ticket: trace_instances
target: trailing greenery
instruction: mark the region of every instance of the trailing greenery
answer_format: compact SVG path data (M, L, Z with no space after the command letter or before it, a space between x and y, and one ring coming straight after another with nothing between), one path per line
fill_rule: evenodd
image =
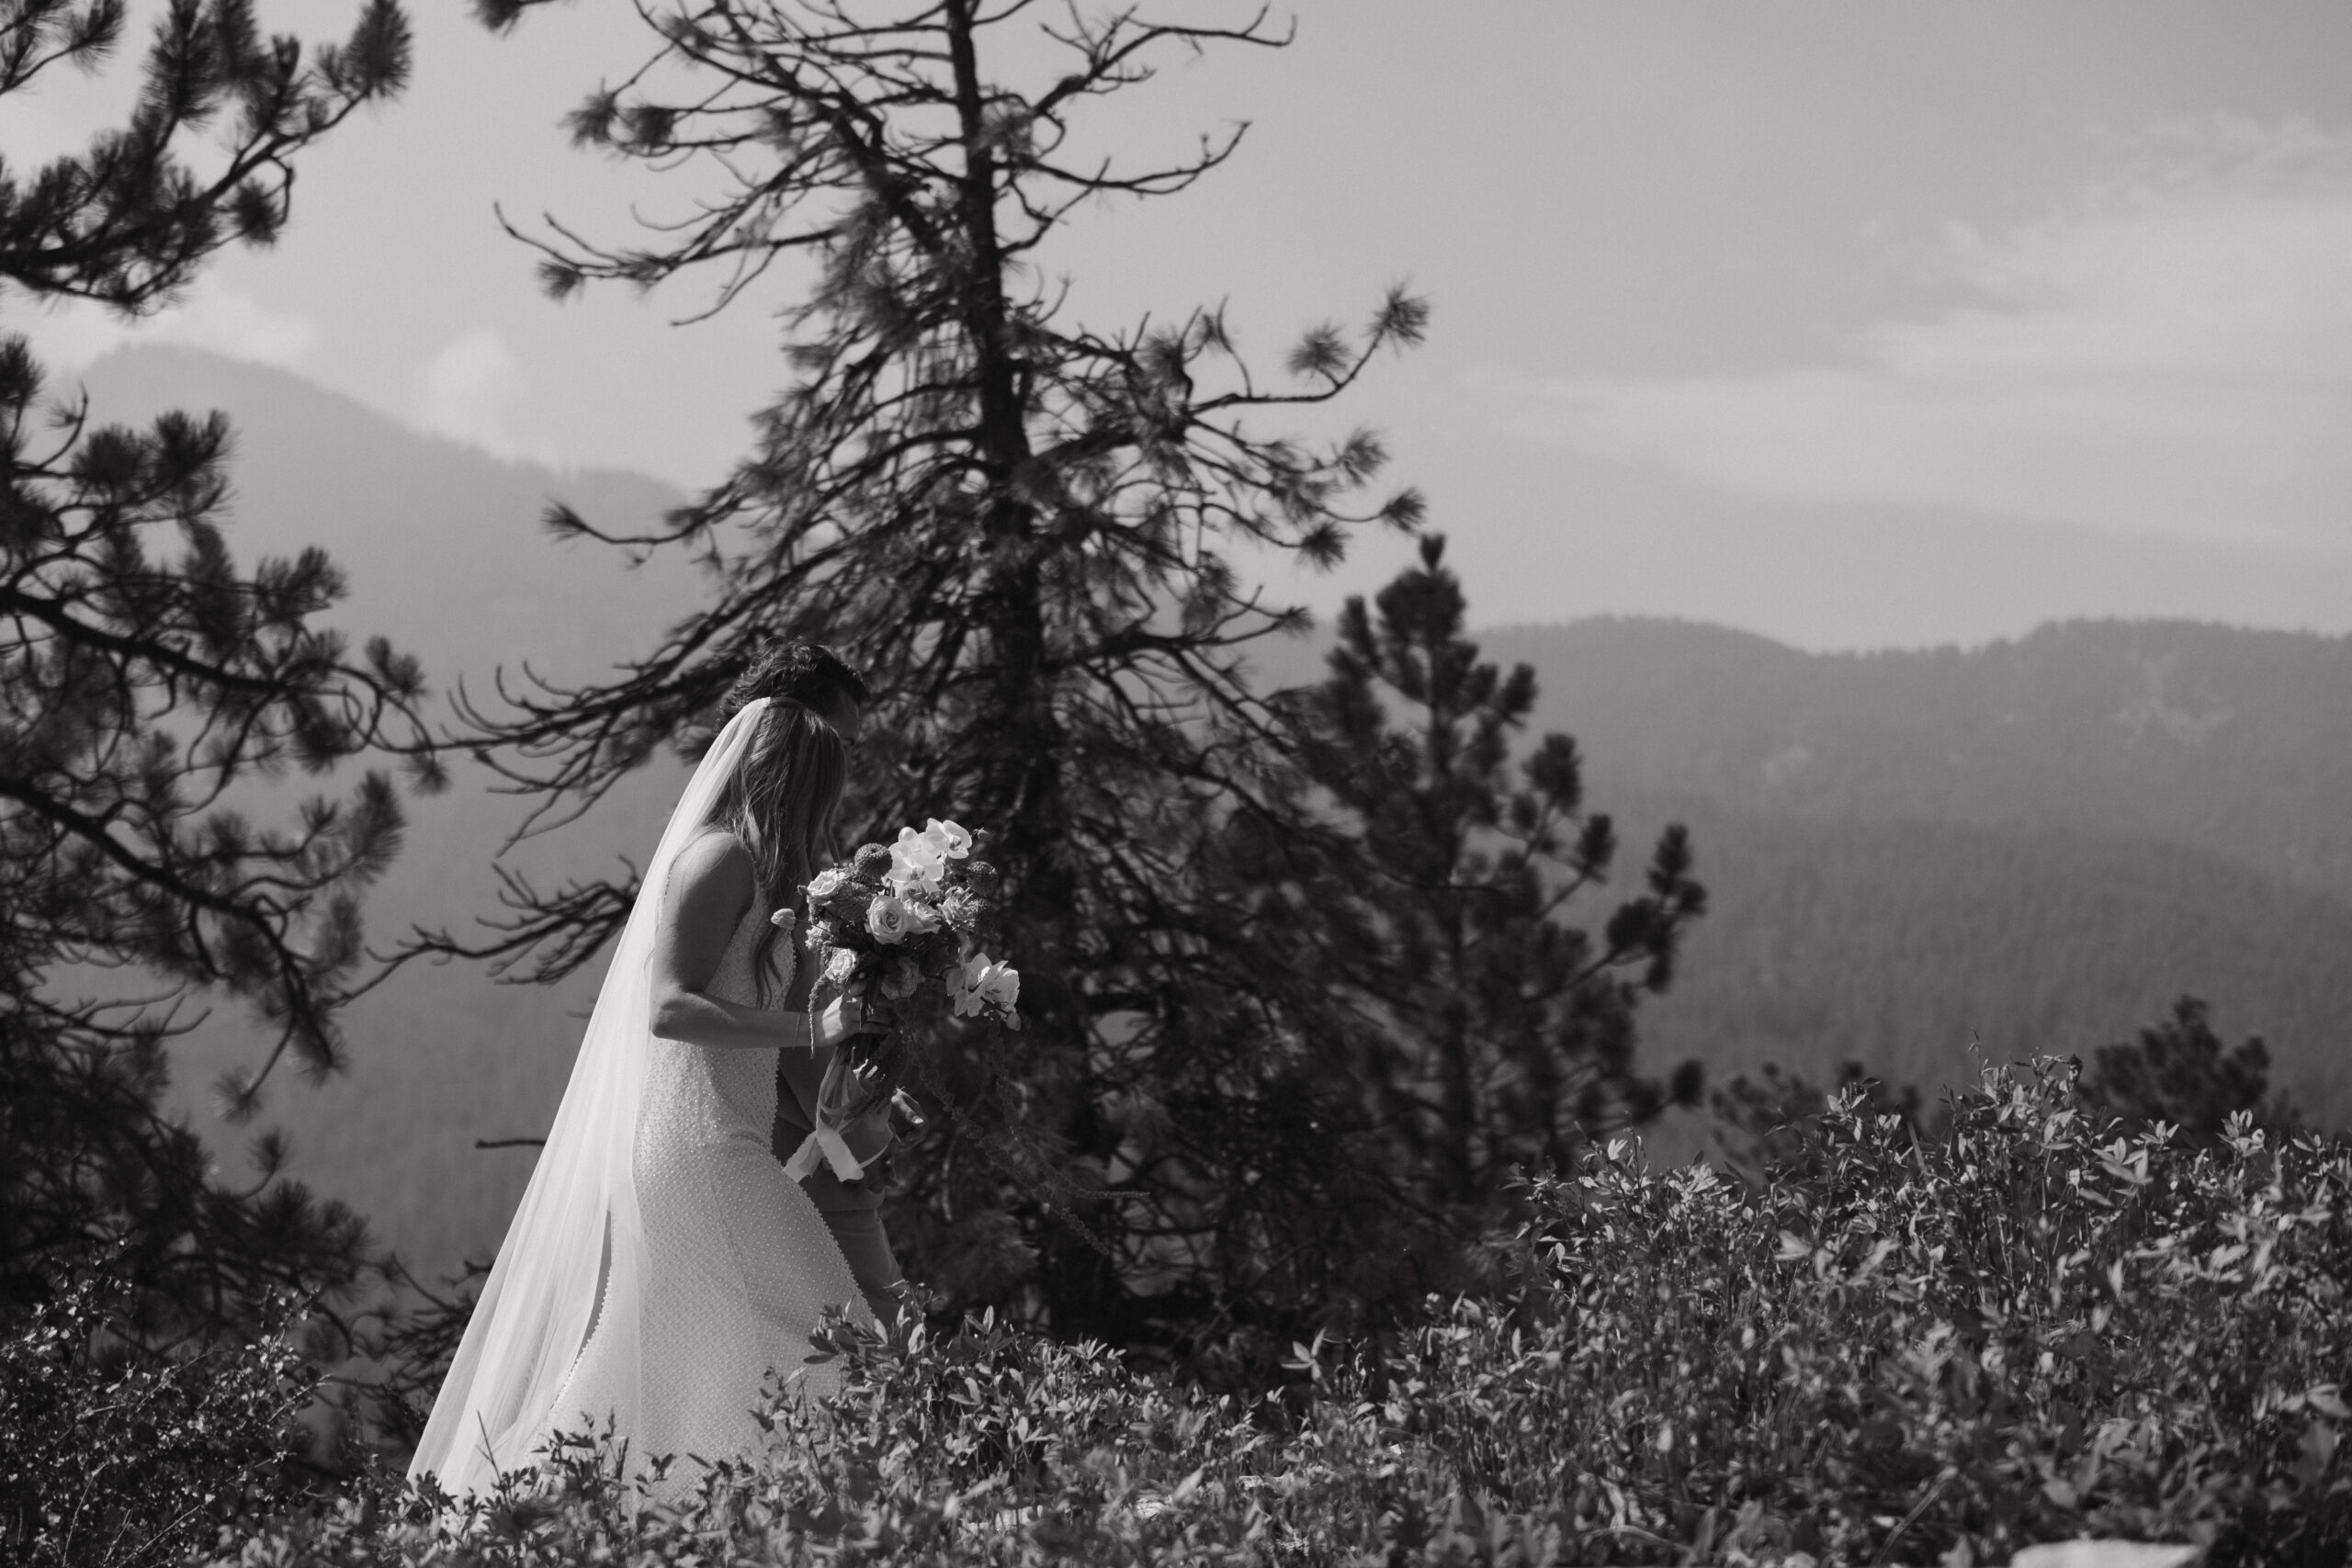
M1750 1185L1702 1166L1654 1173L1629 1139L1587 1152L1573 1173L1530 1181L1527 1223L1492 1241L1493 1282L1386 1347L1297 1346L1286 1384L1249 1401L1132 1371L1102 1346L1057 1344L982 1318L943 1337L840 1337L845 1392L820 1411L782 1405L762 1463L708 1472L689 1505L626 1506L594 1444L568 1447L553 1487L442 1512L389 1491L286 1514L257 1537L224 1531L219 1561L311 1565L739 1562L808 1563L1476 1562L2001 1562L2025 1544L2089 1535L2202 1542L2212 1565L2339 1563L2352 1545L2352 1475L2338 1450L2352 1350L2352 1149L2302 1134L2281 1142L2241 1115L2213 1148L2187 1148L2161 1126L2127 1138L2074 1105L2072 1066L2047 1059L1955 1097L1941 1134L1926 1139L1849 1088Z

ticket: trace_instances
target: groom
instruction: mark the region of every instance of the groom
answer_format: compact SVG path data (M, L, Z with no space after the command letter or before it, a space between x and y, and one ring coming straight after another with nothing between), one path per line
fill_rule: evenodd
M886 1324L897 1314L904 1282L879 1218L880 1193L876 1180L842 1181L823 1160L801 1182L836 1240L871 1311ZM796 701L828 721L852 748L858 742L869 692L862 679L830 650L819 648L813 667L797 671L775 695ZM779 1053L776 1113L772 1131L771 1149L779 1161L787 1161L814 1130L820 1087L834 1047L813 1050L786 1049ZM891 1139L886 1107L842 1130L853 1153L871 1169Z

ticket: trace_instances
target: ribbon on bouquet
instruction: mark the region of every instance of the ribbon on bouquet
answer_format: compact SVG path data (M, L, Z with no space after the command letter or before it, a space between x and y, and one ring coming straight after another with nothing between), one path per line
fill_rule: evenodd
M799 1181L816 1170L820 1161L829 1165L838 1180L855 1182L895 1140L886 1109L878 1116L859 1091L865 1076L838 1054L828 1066L809 1116L815 1129L806 1136L785 1164L789 1178ZM865 1113L852 1119L848 1113L853 1106L867 1105ZM865 1151L862 1156L852 1145L853 1138Z
M815 1170L820 1158L829 1164L836 1179L844 1182L859 1180L863 1174L863 1166L850 1149L841 1132L820 1118L818 1126L805 1138L786 1163L785 1171L794 1180L803 1179Z

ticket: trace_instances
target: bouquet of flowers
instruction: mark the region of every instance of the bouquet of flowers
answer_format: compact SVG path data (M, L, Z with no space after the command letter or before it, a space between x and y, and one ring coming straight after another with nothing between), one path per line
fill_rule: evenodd
M922 831L902 828L894 845L865 844L851 860L820 872L808 885L808 949L819 974L810 994L811 1016L834 996L847 996L892 1026L887 1033L852 1035L827 1073L813 1132L786 1167L797 1179L826 1159L843 1180L854 1179L873 1159L850 1146L878 1108L896 1105L918 1126L923 1119L903 1087L919 1081L979 1151L1107 1259L1114 1254L1075 1211L1091 1194L1055 1170L1050 1151L1015 1122L996 1139L980 1136L937 1072L940 1055L1003 1029L1021 1030L1019 972L985 952L999 884L996 870L977 857L982 840L954 822L932 818Z
M894 845L866 844L848 862L821 871L808 886L809 951L820 970L810 1000L812 1010L835 996L848 996L894 1026L888 1034L859 1033L844 1043L842 1055L864 1081L867 1101L897 1091L910 1066L909 1053L943 1041L955 1021L972 1020L1019 1029L1019 973L979 947L990 921L998 875L976 855L976 836L955 822L931 818L922 831L905 827Z

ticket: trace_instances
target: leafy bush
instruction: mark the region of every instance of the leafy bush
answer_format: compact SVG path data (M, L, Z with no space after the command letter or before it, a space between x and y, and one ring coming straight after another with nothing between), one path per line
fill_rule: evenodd
M81 1276L28 1313L0 1341L0 1561L28 1568L176 1562L211 1540L223 1522L288 1506L295 1488L287 1465L299 1449L296 1418L315 1390L317 1378L301 1350L283 1330L290 1315L283 1307L267 1317L280 1330L250 1341L228 1341L166 1353L119 1333L129 1288L117 1271Z
M821 1410L781 1404L762 1461L705 1472L691 1497L631 1506L596 1443L565 1444L550 1484L459 1510L394 1495L281 1518L259 1540L223 1539L222 1560L286 1565L746 1562L805 1563L1500 1563L2001 1562L2025 1544L2089 1534L2199 1541L2215 1565L2340 1563L2352 1547L2352 1478L2335 1453L2352 1333L2347 1150L2307 1136L2279 1144L2240 1121L2211 1151L2173 1147L2167 1128L2118 1139L2071 1106L2072 1071L2049 1061L1956 1098L1945 1134L1921 1141L1847 1090L1770 1176L1752 1187L1702 1167L1654 1175L1625 1140L1528 1188L1529 1221L1492 1245L1500 1288L1488 1299L1438 1303L1428 1324L1385 1349L1298 1346L1287 1385L1249 1403L1132 1373L1102 1347L1044 1342L981 1319L950 1335L839 1336L845 1392Z
M2280 1145L2240 1119L2218 1151L2188 1154L2161 1127L2131 1140L2107 1136L2071 1106L2071 1069L2047 1060L1956 1098L1940 1138L1917 1140L1900 1115L1867 1113L1863 1088L1842 1091L1759 1187L1727 1182L1702 1166L1658 1178L1638 1170L1621 1143L1568 1182L1539 1182L1508 1314L1425 1332L1418 1431L1475 1484L1523 1510L1560 1509L1545 1492L1606 1495L1617 1560L1668 1560L1668 1544L1698 1546L1702 1562L1802 1551L1836 1560L1998 1561L2024 1544L2090 1534L2205 1542L2214 1562L2340 1562L2352 1543L2352 1483L2334 1456L2352 1348L2352 1235L2343 1210L2352 1168L2344 1147L2304 1137Z

